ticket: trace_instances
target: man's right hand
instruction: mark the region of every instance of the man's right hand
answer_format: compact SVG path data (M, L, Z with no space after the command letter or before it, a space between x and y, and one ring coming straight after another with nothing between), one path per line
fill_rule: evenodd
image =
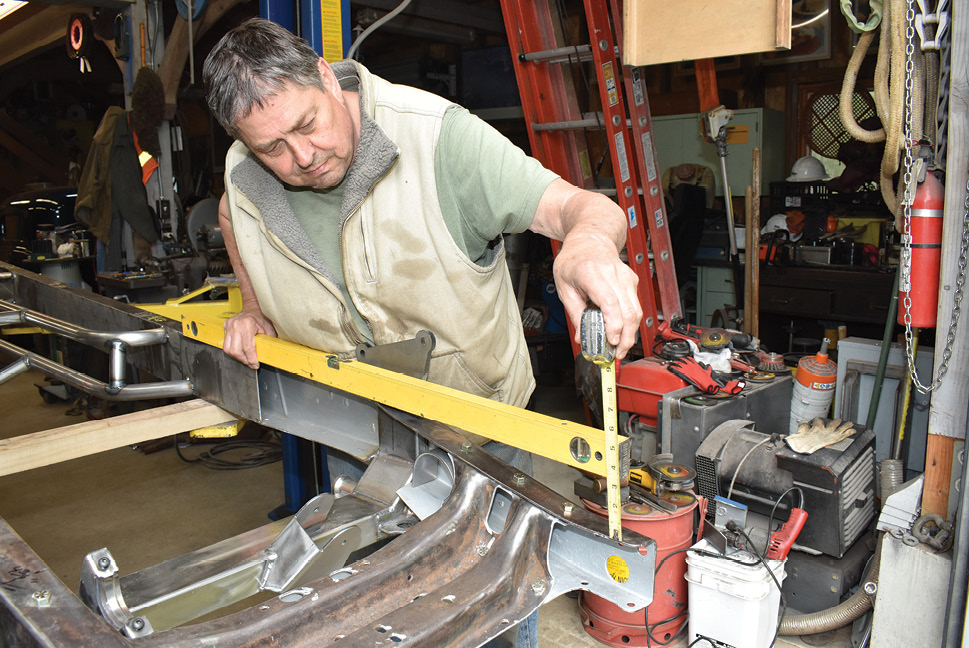
M228 320L224 324L225 335L223 345L223 352L254 369L258 369L259 363L255 346L255 335L262 334L277 338L277 333L271 321L259 309L244 309L238 314Z

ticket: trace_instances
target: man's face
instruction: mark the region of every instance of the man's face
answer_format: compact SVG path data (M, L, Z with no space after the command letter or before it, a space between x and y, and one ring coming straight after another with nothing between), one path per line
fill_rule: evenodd
M335 186L341 182L353 160L359 136L346 101L335 77L324 61L320 58L320 70L326 92L314 87L288 85L282 90L266 99L263 106L256 106L248 115L237 122L240 138L280 180L290 185L323 188Z

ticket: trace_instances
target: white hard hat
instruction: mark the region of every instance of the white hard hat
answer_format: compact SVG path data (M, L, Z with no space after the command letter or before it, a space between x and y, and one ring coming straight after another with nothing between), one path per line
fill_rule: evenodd
M826 173L822 162L818 159L812 156L805 156L798 159L794 164L791 170L791 174L786 181L797 182L810 182L820 180L826 180L831 177Z

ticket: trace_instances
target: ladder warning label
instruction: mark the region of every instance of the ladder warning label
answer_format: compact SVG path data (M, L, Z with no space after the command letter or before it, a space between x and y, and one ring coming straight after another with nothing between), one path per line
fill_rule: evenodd
M634 207L629 207L627 211L630 229L635 228L637 224L637 219L635 209Z
M617 154L619 164L620 176L622 182L624 183L629 181L630 175L628 162L623 134L621 132L617 132L614 137L615 141L615 147Z
M642 134L642 146L647 173L647 178L650 183L656 179L656 167L650 133L647 131Z
M657 229L661 229L664 225L664 214L662 209L657 209L654 214Z
M603 71L603 77L605 81L605 86L608 96L608 102L610 107L614 106L619 103L619 98L615 76L612 62L607 62L602 65Z

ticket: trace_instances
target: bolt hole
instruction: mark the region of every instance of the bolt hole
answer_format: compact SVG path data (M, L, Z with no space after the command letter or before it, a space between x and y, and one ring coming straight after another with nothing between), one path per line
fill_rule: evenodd
M378 633L387 633L390 629L391 631L391 627L382 625L379 625L374 628Z
M335 572L331 574L331 578L336 582L338 582L352 575L352 572L348 569L343 569Z
M441 598L441 602L448 604L454 603L455 599L457 598L453 595L446 595Z
M284 593L279 596L280 600L286 603L295 602L301 600L304 596L303 592L294 590L289 592Z
M595 457L596 461L601 461L603 457L602 453L597 451L595 454Z

